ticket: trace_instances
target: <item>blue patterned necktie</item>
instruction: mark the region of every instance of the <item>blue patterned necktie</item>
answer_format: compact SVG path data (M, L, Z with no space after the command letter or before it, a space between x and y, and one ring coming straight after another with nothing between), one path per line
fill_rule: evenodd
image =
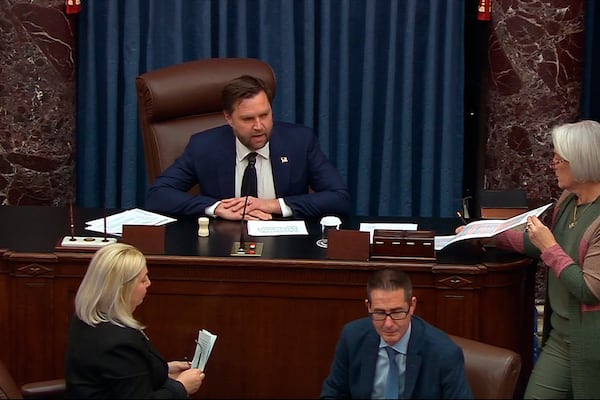
M396 355L399 353L393 348L389 346L384 348L388 354L389 362L389 369L385 385L385 392L384 394L386 399L399 399L399 368L396 359Z
M253 152L247 155L248 163L244 172L242 181L241 192L242 197L249 196L258 197L257 192L257 177L256 170L255 166L257 153Z

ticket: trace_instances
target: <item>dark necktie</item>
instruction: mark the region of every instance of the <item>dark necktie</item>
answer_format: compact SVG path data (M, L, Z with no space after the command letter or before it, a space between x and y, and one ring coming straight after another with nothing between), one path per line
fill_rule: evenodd
M389 346L384 348L388 354L389 362L389 369L385 385L385 391L384 395L386 399L399 399L399 368L397 363L396 358L397 351Z
M241 189L241 197L250 196L257 197L257 176L255 167L257 152L252 152L246 156L248 163L244 172Z

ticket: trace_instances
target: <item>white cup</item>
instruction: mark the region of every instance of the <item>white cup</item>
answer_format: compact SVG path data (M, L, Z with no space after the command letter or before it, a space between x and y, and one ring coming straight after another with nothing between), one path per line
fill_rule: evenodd
M326 216L321 219L320 223L321 227L321 237L316 243L319 247L326 248L328 247L328 241L329 231L334 230L339 230L341 223L341 219L335 216Z
M198 236L202 237L206 237L209 236L209 218L207 217L202 217L198 218Z

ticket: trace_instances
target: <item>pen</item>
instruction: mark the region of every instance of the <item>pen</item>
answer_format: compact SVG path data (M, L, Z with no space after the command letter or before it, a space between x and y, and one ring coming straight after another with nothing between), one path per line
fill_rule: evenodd
M462 222L462 223L466 225L468 224L466 220L465 220L460 212L461 211L456 211L456 215L459 217Z

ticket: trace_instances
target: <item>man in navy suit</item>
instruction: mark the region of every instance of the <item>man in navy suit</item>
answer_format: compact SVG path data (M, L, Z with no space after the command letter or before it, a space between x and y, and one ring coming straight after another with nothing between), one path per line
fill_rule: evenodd
M205 215L219 217L230 220L240 220L246 200L240 189L249 154L256 153L257 196L249 196L246 208L246 219L269 220L276 216L302 218L329 215L344 216L350 214L350 196L340 175L321 150L313 131L306 127L289 123L273 122L271 90L261 79L246 75L233 80L224 88L222 93L223 109L227 124L193 135L181 156L154 181L148 191L146 207L153 211L184 215ZM187 192L196 184L200 184L200 195L193 195Z
M365 301L369 316L346 324L337 345L329 376L324 382L320 398L349 398L368 399L394 398L469 399L473 397L466 376L462 350L443 332L414 315L417 303L416 297L412 296L412 285L408 276L403 271L387 269L374 272L367 284L367 297Z

